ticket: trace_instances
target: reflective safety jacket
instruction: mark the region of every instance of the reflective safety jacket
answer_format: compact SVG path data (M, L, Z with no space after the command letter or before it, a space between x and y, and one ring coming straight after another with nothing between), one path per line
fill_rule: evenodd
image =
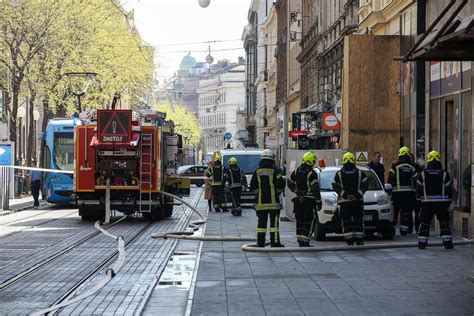
M283 190L285 186L285 182L279 170L274 165L272 161L266 159L261 161L259 166L254 173L251 179L250 190L256 193L256 198L254 206L256 211L265 210L280 210L280 204L279 195Z
M294 170L287 181L289 187L291 191L295 193L299 197L305 197L313 199L320 202L321 198L318 177L317 173L313 169L312 167L302 164L301 166Z
M359 202L363 201L363 197L368 187L368 181L367 177L362 170L358 169L355 165L347 164L343 168L336 172L336 174L332 184L334 190L338 195L338 204L346 203L351 202Z
M229 167L226 171L226 175L227 181L229 184L229 188L233 188L240 187L247 184L247 181L244 173L242 169L241 169L236 165L234 165Z
M398 162L391 168L389 172L388 181L393 187L393 192L416 192L415 186L416 180L418 176L417 168L414 166L409 159L402 159Z
M206 171L206 175L211 181L211 185L214 186L220 186L225 184L225 172L226 174L225 168L223 165L215 163L212 167L207 169Z
M417 182L416 187L417 193L417 197L422 203L429 202L443 202L450 203L452 198L453 193L452 186L452 182L450 178L449 173L442 169L441 165L438 163L429 163L426 169L420 173Z

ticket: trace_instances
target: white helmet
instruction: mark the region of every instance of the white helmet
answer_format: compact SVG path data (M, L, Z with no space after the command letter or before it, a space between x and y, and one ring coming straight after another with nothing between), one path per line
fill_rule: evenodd
M262 153L261 155L261 159L268 159L273 161L275 158L273 151L269 149L265 149Z

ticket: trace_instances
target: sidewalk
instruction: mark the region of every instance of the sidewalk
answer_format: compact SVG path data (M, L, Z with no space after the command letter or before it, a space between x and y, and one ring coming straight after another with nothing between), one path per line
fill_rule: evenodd
M20 211L31 208L33 208L34 201L33 197L31 195L27 196L23 196L20 198L9 199L9 210L0 210L0 216L6 215ZM46 204L47 203L40 198L40 207Z
M283 315L348 315L387 314L391 315L428 313L457 314L474 314L474 284L467 279L474 266L474 250L472 246L459 246L449 252L441 247L433 247L423 251L413 248L329 252L293 253L251 253L241 252L241 242L204 242L202 249L192 303L191 315L247 315L254 314ZM243 217L234 217L227 213L209 213L205 234L209 236L254 236L257 219L253 210L244 210ZM295 235L295 222L281 222L281 240L288 246L296 246ZM340 238L335 236L331 241L319 243L312 240L312 245L341 245L345 242ZM416 241L416 236L396 237L394 241ZM434 235L429 240L440 241Z

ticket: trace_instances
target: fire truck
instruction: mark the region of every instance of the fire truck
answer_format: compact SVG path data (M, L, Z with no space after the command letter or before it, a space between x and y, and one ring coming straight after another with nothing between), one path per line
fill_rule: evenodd
M174 199L159 193L166 192L181 197L189 195L190 189L190 179L176 176L177 160L180 142L180 137L175 133L173 121L166 121L166 114L155 111L147 111L133 112L129 110L96 110L80 116L80 120L75 129L74 142L74 184L75 200L79 209L79 214L83 220L98 219L104 219L106 208L114 211L118 211L126 214L141 213L145 219L158 220L171 216L175 204Z

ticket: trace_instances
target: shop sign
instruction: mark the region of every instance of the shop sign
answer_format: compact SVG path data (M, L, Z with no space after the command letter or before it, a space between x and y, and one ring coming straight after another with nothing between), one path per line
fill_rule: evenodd
M340 123L335 114L336 113L330 112L324 112L322 116L323 122L322 129L325 130L339 130L340 128Z
M289 137L293 138L297 138L300 135L308 135L309 133L308 131L298 130L293 130L289 131Z

